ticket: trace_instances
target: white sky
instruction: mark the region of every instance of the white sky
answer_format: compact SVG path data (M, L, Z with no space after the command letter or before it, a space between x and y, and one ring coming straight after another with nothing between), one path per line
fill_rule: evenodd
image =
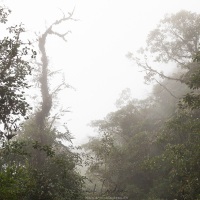
M102 119L106 114L115 109L115 102L119 96L120 92L127 87L131 89L134 98L143 98L150 93L150 89L143 84L143 76L133 64L125 56L128 51L135 51L144 44L147 35L149 31L155 28L161 18L167 13L174 13L184 9L191 11L199 12L200 0L107 0L16 0L6 0L2 1L12 9L12 20L16 22L23 22L30 33L42 31L55 20L63 15L59 9L66 13L71 12L75 6L74 18L79 19L79 21L66 24L62 26L61 30L70 30L73 32L68 37L67 43L52 37L48 43L48 51L51 63L55 69L63 69L67 83L76 88L76 91L68 90L64 91L60 97L60 102L70 108L72 112L67 115L65 119L73 135L76 137L75 144L78 144L87 138L88 135L94 135L91 128L86 125L92 120Z

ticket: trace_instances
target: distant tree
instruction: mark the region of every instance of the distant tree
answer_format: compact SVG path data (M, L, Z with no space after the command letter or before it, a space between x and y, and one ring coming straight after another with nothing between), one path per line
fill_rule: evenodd
M145 58L134 57L130 52L129 57L135 61L139 67L143 68L146 74L145 79L148 83L154 81L157 83L156 88L161 87L173 97L177 99L174 103L180 106L174 106L174 111L169 111L169 116L166 120L166 124L160 126L160 130L156 134L156 138L152 144L157 147L157 155L149 158L149 161L145 161L148 167L149 171L153 178L153 184L149 191L148 199L155 199L159 198L168 199L199 199L199 191L198 187L199 173L199 162L195 162L200 159L199 138L199 120L200 97L199 90L200 86L199 59L199 47L200 14L182 11L168 16L161 20L157 28L150 32L147 41L147 47L140 50L140 55ZM169 66L173 64L180 68L179 74L168 76L161 71L154 68L153 65L156 62L160 64L167 63ZM161 95L156 94L157 98L162 99L162 106L166 105L169 109L169 102L166 104L169 99L164 100ZM169 84L171 81L177 81L181 84ZM151 56L155 59L150 60ZM160 82L159 78L163 79ZM180 88L178 91L176 87Z
M189 67L188 65L196 52L198 52L199 40L200 19L200 15L198 14L187 11L181 11L175 14L168 15L162 20L160 22L156 29L150 32L148 36L147 43L147 48L151 53L155 54L155 61L160 62L166 62L173 61L181 67L185 68Z
M104 195L111 196L126 196L132 199L145 199L147 193L152 184L152 182L147 171L143 170L142 165L145 160L153 154L153 150L151 148L151 141L154 137L154 133L158 128L156 112L152 109L155 105L151 99L143 100L142 101L130 99L127 103L120 107L117 111L110 113L102 120L97 120L92 122L92 126L97 129L99 133L99 137L93 138L86 144L82 145L93 158L89 166L87 175L92 180L98 177L101 182L100 186L103 184L105 188L109 191L115 191L113 192L108 192ZM120 100L116 102L122 102ZM123 100L124 95L122 95Z
M199 184L200 176L199 170L200 150L199 146L200 138L199 114L200 100L199 90L200 86L199 55L198 45L199 41L200 19L200 15L186 11L182 11L175 14L166 16L160 23L156 29L149 33L146 48L140 50L139 56L135 56L131 53L128 54L129 58L135 61L138 66L143 69L146 74L144 78L147 83L156 82L151 96L144 100L131 100L128 89L122 92L121 99L117 101L118 110L109 114L102 120L94 121L92 124L100 134L99 137L91 139L85 147L94 158L91 162L88 172L90 176L97 176L106 181L106 186L111 192L114 185L123 189L123 195L135 200L140 199L146 199L150 200L159 199L186 199L191 200L200 198ZM165 63L179 67L175 74L169 76L152 66L156 63L162 66Z
M175 81L186 82L184 75L185 72L194 68L196 65L195 63L191 62L194 55L198 52L199 40L200 18L199 14L183 10L175 14L167 15L161 20L156 29L152 30L149 34L146 41L146 47L142 48L138 51L138 55L131 53L126 54L130 59L134 60L139 67L143 68L146 74L144 79L148 82L154 81L158 81L159 77L163 79L167 78ZM156 70L153 66L156 61L162 68L162 63L174 64L178 67L185 70L180 71L180 75L177 77L173 77L167 76L160 70Z

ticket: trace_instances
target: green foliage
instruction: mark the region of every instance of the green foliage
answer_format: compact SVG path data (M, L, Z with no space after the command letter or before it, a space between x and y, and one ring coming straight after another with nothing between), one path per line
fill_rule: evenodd
M32 187L28 195L28 199L63 199L63 200L67 198L68 199L72 200L73 199L84 199L84 197L82 191L83 178L77 173L74 171L75 163L74 164L72 159L71 161L66 155L59 155L61 154L53 156L53 157L46 160L44 165L38 169L33 168L31 171L32 178L35 182L35 187Z
M16 131L18 127L17 123L22 117L26 118L27 110L29 109L29 105L26 101L24 94L24 89L29 88L27 81L27 76L31 74L31 68L30 63L26 61L25 57L30 49L24 43L20 38L21 34L25 31L21 24L15 26L7 28L8 34L10 36L6 36L0 40L0 123L3 123L4 127L4 133L8 138L12 133L12 131ZM6 23L8 15L11 12L0 6L0 13L1 23ZM32 49L32 58L35 57L35 53Z
M26 58L29 53L32 59L36 57L36 52L29 47L30 44L24 43L21 39L21 34L25 31L22 25L7 28L8 31L7 36L0 40L0 123L4 125L4 130L0 132L0 139L2 143L0 147L0 200L16 200L20 199L25 200L85 200L83 189L84 178L77 172L76 167L80 164L81 160L79 154L72 152L71 148L61 142L71 142L71 135L65 125L65 132L61 132L56 129L52 123L56 120L49 121L45 116L44 127L39 128L34 116L28 116L31 118L25 122L23 127L19 128L19 123L22 118L28 119L27 112L30 107L25 98L25 90L30 87L27 82L27 78L31 73L32 68ZM4 8L0 7L0 22L6 24L10 11Z
M4 169L1 169L0 174L0 199L4 200L8 200L12 199L13 200L17 200L22 197L26 195L27 195L27 193L34 185L28 171L27 172L27 168L23 166L19 166L13 165L11 166L5 166Z
M149 174L142 170L141 166L143 162L143 160L150 156L151 152L149 143L151 139L146 130L148 129L152 131L158 127L151 126L151 121L152 113L148 112L152 109L151 100L141 101L132 100L126 105L115 112L111 113L103 120L97 121L92 123L93 126L97 127L101 135L100 138L93 138L88 144L84 145L85 149L89 150L89 155L95 155L88 169L88 174L91 179L94 180L93 174L98 177L100 182L102 182L109 191L113 191L116 186L119 189L113 193L111 192L106 195L111 196L127 196L131 198L141 199L145 198L146 192L151 182L149 178Z
M26 80L27 76L31 74L31 67L25 59L28 49L20 39L21 34L25 31L21 24L20 26L8 27L7 30L9 35L0 40L0 122L3 126L4 130L0 132L0 139L3 144L0 148L0 199L4 200L13 199L18 199L22 196L26 194L28 188L31 184L30 178L25 164L23 165L19 165L19 159L17 163L13 158L18 154L20 155L20 159L23 160L24 155L27 155L27 152L22 150L24 144L15 142L11 144L8 142L17 134L11 133L18 130L18 123L22 118L22 117L26 118L27 110L30 108L24 96L24 89L29 87ZM9 13L10 15L10 10L6 8L1 6L0 9L0 21L2 24L6 24Z
M150 100L144 109L139 103L128 102L133 105L127 105L114 112L109 114L107 118L93 123L98 129L101 134L99 138L94 138L85 146L89 151L89 155L93 155L93 158L88 169L88 176L94 180L93 176L99 177L99 181L106 181L105 186L111 190L116 186L123 190L122 194L132 199L198 199L199 192L199 183L200 175L199 171L200 165L199 161L200 157L200 137L199 133L200 127L199 118L199 110L192 111L188 110L178 110L167 117L159 115L160 121L165 120L165 123L158 123L157 120L157 100L152 104ZM114 196L119 196L116 191ZM134 111L129 108L136 108ZM144 118L143 112L147 115ZM130 134L126 134L128 129ZM109 196L113 196L112 192Z
M200 140L199 133L196 132L196 123L194 128L190 118L190 123L183 125L183 122L179 122L182 124L175 123L173 127L174 130L172 135L167 135L168 127L166 129L165 141L161 140L163 145L165 143L164 151L160 151L161 155L150 158L146 163L147 168L153 173L155 174L154 179L154 186L151 190L150 194L155 198L165 198L172 199L170 198L185 199L198 199L199 192L199 179L200 175L199 170L200 165L199 161L200 151L199 144ZM178 130L181 128L182 130L187 129L184 131ZM199 129L199 121L198 123L198 131ZM163 134L159 136L163 138ZM159 144L161 142L159 137ZM173 136L173 138L169 137ZM187 134L188 136L184 135ZM182 134L182 136L179 135Z
M44 143L39 142L41 137L40 130L36 126L34 118L28 120L24 126L21 132L18 134L17 141L23 144L26 143L25 150L28 154L28 156L25 156L25 160L20 163L29 163L29 172L32 179L34 183L34 187L31 188L28 193L28 197L24 196L29 199L61 199L78 200L84 199L84 194L82 190L84 179L76 170L77 165L81 164L81 160L78 153L73 153L70 147L63 145L60 139L66 142L67 137L69 140L69 135L68 130L64 133L59 132L55 127L52 127L52 123L47 121L46 124L46 128L43 132L42 138ZM21 158L16 156L14 157L18 160Z
M52 144L43 144L22 136L27 133L25 128L24 132L18 135L15 141L11 141L4 146L1 150L0 161L1 168L0 169L0 176L2 176L2 186L1 184L2 195L0 199L18 199L20 198L25 200L36 199L40 200L49 199L56 199L82 200L85 198L82 190L84 182L84 178L76 171L76 167L80 162L80 156L76 153L72 153L70 149L57 141ZM28 131L35 129L30 129L30 122L29 126L24 126L30 130ZM12 173L8 173L12 170ZM34 132L31 133L34 135ZM20 187L24 185L24 187Z
M166 16L160 23L157 28L150 33L147 40L147 47L139 52L144 56L144 62L130 53L128 56L136 62L138 66L144 69L146 73L146 80L152 82L154 79L157 83L152 91L155 93L145 100L132 100L127 89L122 92L122 99L118 101L118 110L108 114L104 120L99 120L91 123L100 133L99 137L91 140L86 146L89 150L89 154L94 157L88 169L89 176L99 176L101 181L107 180L106 187L112 189L114 184L123 189L123 195L135 200L144 199L152 200L157 199L177 199L198 200L200 196L200 124L199 120L200 112L200 96L199 92L200 84L200 76L199 69L200 63L198 46L199 40L200 18L199 14L183 11L174 14ZM148 55L153 56L155 62L173 64L182 68L175 74L168 77L162 72L156 70L148 64ZM105 138L107 134L112 142ZM119 196L116 192L114 196ZM162 77L161 81L157 80Z

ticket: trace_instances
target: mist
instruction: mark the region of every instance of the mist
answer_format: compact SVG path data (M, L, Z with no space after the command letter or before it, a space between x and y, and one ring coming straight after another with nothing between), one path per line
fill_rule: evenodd
M2 187L0 199L18 199L20 195L25 199L151 199L199 199L199 165L200 151L198 143L199 139L199 25L199 1L160 1L156 0L148 1L90 1L28 1L22 0L16 1L1 1L1 72L0 99L1 103L0 128L0 168L0 183Z

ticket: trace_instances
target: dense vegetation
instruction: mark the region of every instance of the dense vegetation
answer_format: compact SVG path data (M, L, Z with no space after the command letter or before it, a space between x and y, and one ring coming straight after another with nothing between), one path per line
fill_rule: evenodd
M83 200L87 197L91 199L98 199L119 198L135 200L145 199L150 200L161 199L196 200L200 199L200 109L200 55L199 51L200 23L200 15L186 11L182 11L176 14L166 16L159 24L157 28L148 35L146 47L140 49L137 55L128 52L128 58L145 71L145 82L150 83L155 83L152 95L142 100L132 99L129 89L125 89L116 103L117 110L108 114L103 120L92 121L91 125L98 131L99 136L90 139L89 143L82 145L87 153L84 159L89 167L86 173L87 180L77 172L77 166L82 165L82 158L63 142L71 142L71 134L64 124L65 131L61 132L55 125L58 115L52 116L51 111L54 103L53 98L62 87L67 87L66 83L61 83L54 91L50 91L49 78L49 62L46 50L47 37L52 34L64 40L67 34L61 34L52 29L57 25L72 18L73 12L54 22L38 39L38 54L30 42L23 41L21 36L25 31L22 25L7 27L10 10L4 7L0 7L0 22L5 31L6 36L0 39L0 154L0 200L16 200L20 199L27 200ZM32 75L33 67L37 69L39 78L38 83L41 93L41 101L38 107L31 112L31 108L26 99L26 91L30 86L27 80ZM156 63L162 66L163 63L178 67L170 77L152 66Z
M0 22L5 31L6 36L0 40L0 74L1 78L0 83L0 122L1 126L0 139L0 200L17 200L21 199L26 200L60 200L64 199L73 200L81 200L85 199L82 189L83 185L83 177L77 172L76 167L81 164L79 154L72 152L70 146L63 145L63 142L70 142L71 136L66 126L65 131L61 132L57 129L54 123L61 114L54 116L50 113L53 104L52 99L64 83L60 84L55 91L49 91L48 72L49 61L47 57L45 46L48 34L56 34L56 32L52 32L52 27L70 18L72 14L69 14L68 18L64 16L60 21L57 21L48 28L46 32L39 37L39 51L38 56L41 55L41 60L39 64L32 65L36 59L37 53L33 49L30 41L27 42L22 40L22 36L25 30L21 25L6 27L10 12L10 10L5 7L0 7ZM27 83L33 71L33 68L37 69L40 77L39 85L41 90L42 102L33 112L30 112L30 106L25 98L27 90L31 86ZM23 125L19 124L24 120Z
M91 195L99 195L101 198L110 196L117 197L125 197L135 200L147 199L151 200L160 199L179 199L196 200L200 198L200 118L200 95L199 91L200 85L200 67L199 47L200 15L186 11L182 11L176 14L166 16L159 24L157 28L148 34L147 47L140 49L138 56L128 52L128 57L146 72L145 79L147 83L156 83L154 87L152 95L143 100L132 99L130 93L129 89L124 90L120 98L117 102L118 109L114 112L109 113L103 120L99 120L92 122L92 126L99 132L99 136L91 139L84 147L92 157L90 163L87 173L88 177L93 183L88 183L88 190ZM156 63L162 66L163 63L178 67L172 75L168 76L152 67Z

